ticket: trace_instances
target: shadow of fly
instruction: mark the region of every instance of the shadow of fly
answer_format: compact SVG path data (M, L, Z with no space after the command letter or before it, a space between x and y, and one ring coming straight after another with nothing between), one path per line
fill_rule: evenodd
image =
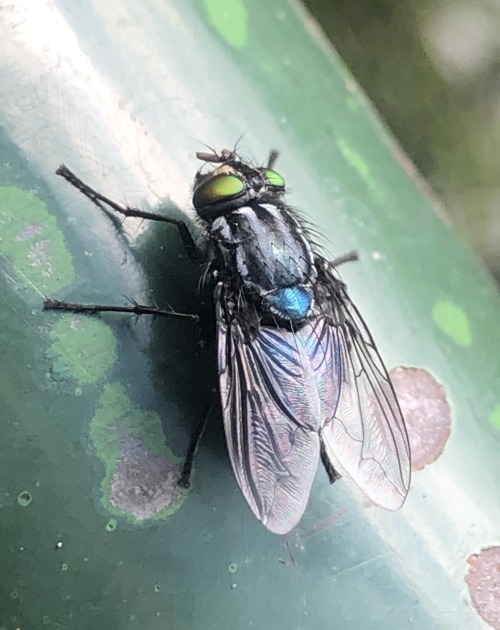
M192 201L207 236L205 248L198 247L185 221L120 205L89 187L62 164L56 172L104 211L176 225L190 260L203 265L202 288L212 294L216 323L219 389L226 439L233 470L241 490L255 516L273 533L286 534L297 524L305 510L316 470L320 459L332 484L340 477L337 468L344 470L373 502L392 511L402 507L410 485L410 448L404 421L390 378L368 329L334 268L357 257L354 252L330 262L316 248L303 219L285 203L285 180L274 168L278 153L272 150L265 166L256 166L227 148L219 152L195 154L207 166L196 174ZM129 306L78 304L46 299L43 308L91 314L106 311L197 319L194 315L133 303ZM194 455L209 417L210 411L191 439L179 485L189 487Z

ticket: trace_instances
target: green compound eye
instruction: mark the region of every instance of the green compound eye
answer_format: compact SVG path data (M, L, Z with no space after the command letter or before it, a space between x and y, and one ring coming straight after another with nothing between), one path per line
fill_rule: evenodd
M285 187L285 181L283 177L277 172L271 169L265 168L261 170L267 179L269 184L272 186L283 188Z
M201 207L213 204L238 195L245 190L245 184L241 179L233 175L221 174L209 178L200 184L194 193L193 200L195 207Z

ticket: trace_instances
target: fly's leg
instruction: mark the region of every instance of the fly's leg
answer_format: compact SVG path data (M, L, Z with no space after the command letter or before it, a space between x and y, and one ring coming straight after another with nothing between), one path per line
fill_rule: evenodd
M199 321L199 317L194 314L179 313L170 308L168 309L163 309L138 304L134 302L132 306L124 306L89 304L71 303L48 298L44 300L43 307L44 310L60 310L78 313L83 313L94 314L100 312L116 312L133 314L137 316L146 314L156 316L163 316L189 319L196 322Z
M194 461L202 438L208 424L209 420L213 413L216 406L216 392L214 391L211 404L208 412L197 426L191 437L188 449L180 477L178 481L178 485L183 488L189 488L191 484L191 478Z
M136 217L145 219L173 224L177 227L185 248L189 256L193 262L198 263L202 262L203 258L185 222L157 213L148 212L138 209L120 205L95 190L86 184L72 172L69 168L63 164L56 170L56 174L62 177L88 198L105 213L110 209L126 217Z
M337 267L342 265L348 262L354 262L359 261L359 254L355 249L329 262L332 267Z
M202 257L186 224L182 221L156 213L147 212L134 208L124 207L98 192L86 184L63 164L55 172L62 177L94 203L98 208L105 212L112 210L126 217L135 217L174 224L178 229L187 253L194 262L200 262ZM100 312L113 312L130 313L137 316L147 314L155 316L162 316L186 318L195 321L199 320L198 315L179 313L170 308L164 309L138 304L134 301L132 306L124 306L89 304L78 304L50 299L45 299L43 306L44 310L61 310L73 312L94 314Z
M144 211L126 206L122 206L88 186L69 169L65 165L61 165L56 172L88 198L100 209L105 212L112 210L126 217L133 217L173 224L177 227L185 248L189 256L194 263L204 262L204 258L197 246L185 222L156 213ZM116 312L133 314L137 316L147 314L155 316L177 317L199 321L199 316L177 312L172 309L162 309L138 304L134 301L131 306L124 306L72 303L51 299L45 299L43 306L44 310L60 310L81 313L95 314L101 312ZM201 439L214 408L214 402L212 402L209 411L192 436L188 451L179 482L180 486L188 488L190 484L190 480L194 459Z
M332 484L341 478L341 476L334 467L327 455L324 443L320 437L320 454L321 460L329 479L330 483Z
M355 250L353 250L341 256L329 261L322 257L316 257L316 262L319 268L323 272L328 275L332 268L336 268L346 263L359 261L359 253Z

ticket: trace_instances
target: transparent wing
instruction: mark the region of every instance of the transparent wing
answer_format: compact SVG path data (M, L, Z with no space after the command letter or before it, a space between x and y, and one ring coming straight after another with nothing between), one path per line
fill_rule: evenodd
M329 308L333 323L329 332L336 337L331 341L339 344L341 385L340 397L335 412L328 417L321 434L329 457L338 461L368 497L380 506L393 510L399 509L405 501L410 486L410 446L403 417L389 376L369 331L358 311L349 298L344 285L331 274L321 280L326 283L325 294L330 296Z
M339 389L330 382L327 388L322 375L333 375L338 368L339 356L329 348L328 330L324 323L314 322L294 333L281 329L262 327L250 341L245 334L241 323L226 310L223 294L216 301L216 313L218 336L219 379L224 423L229 452L234 472L241 489L252 510L269 530L282 534L292 530L304 512L319 459L320 445L319 432L326 409L336 404Z

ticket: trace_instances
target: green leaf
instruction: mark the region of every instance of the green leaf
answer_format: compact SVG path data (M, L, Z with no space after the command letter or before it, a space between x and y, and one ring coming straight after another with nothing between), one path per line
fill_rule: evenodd
M334 52L298 4L277 0L98 4L63 2L54 6L41 3L27 13L15 2L5 14L0 60L4 79L0 103L1 411L2 423L0 529L2 542L0 628L273 628L405 628L450 628L451 618L469 629L482 627L478 614L463 598L467 556L497 539L500 348L498 321L500 300L487 274L447 225L444 217ZM189 264L174 228L133 220L113 221L53 174L62 161L91 185L117 201L191 218L190 193L202 141L217 148L232 147L239 136L241 153L264 163L269 148L280 149L279 169L291 192L288 200L320 228L324 248L332 258L357 248L362 260L341 270L389 368L404 367L394 372L408 419L418 469L407 504L396 514L368 505L347 478L330 487L324 474L318 474L305 517L286 540L271 534L252 516L231 473L220 418L212 424L197 456L192 490L180 494L175 482L190 434L207 412L216 375L213 348L204 348L196 325L182 321L139 321L111 314L97 318L42 312L43 296L84 302L124 304L127 297L187 312L210 312L197 296L197 271ZM448 440L450 407L454 415Z

